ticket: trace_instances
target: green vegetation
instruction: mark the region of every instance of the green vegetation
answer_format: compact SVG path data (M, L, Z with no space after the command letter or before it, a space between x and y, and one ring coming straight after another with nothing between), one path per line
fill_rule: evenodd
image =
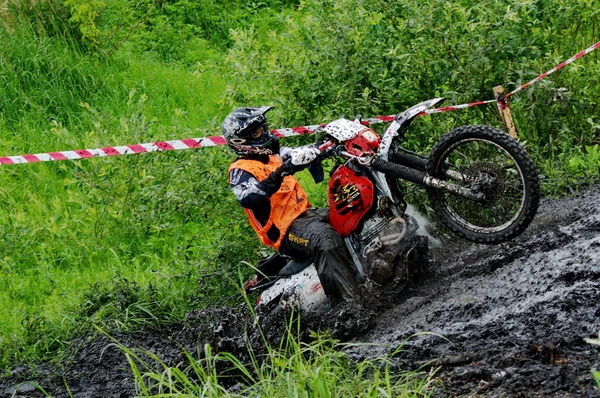
M184 369L167 365L150 352L133 350L117 343L125 353L132 368L138 390L145 397L179 397L183 396L198 397L297 397L301 396L336 397L429 397L439 385L434 377L435 373L394 371L391 357L402 349L402 345L391 356L363 360L353 363L344 351L357 345L344 344L320 334L314 334L311 344L299 341L293 328L288 328L280 346L275 348L267 345L266 352L261 359L249 346L250 363L246 364L228 353L213 354L211 346L205 345L203 358L199 360L190 354L186 354L189 363ZM224 388L224 383L233 384L217 370L228 369L228 375L238 375L232 388Z
M592 374L594 378L599 389L600 389L600 371L596 369L592 369ZM600 347L600 332L597 339L586 338L585 340L587 343L595 345Z
M593 0L487 0L474 4L470 1L304 0L221 1L159 0L24 0L4 2L0 9L0 155L5 156L217 135L221 119L235 106L273 104L277 106L270 115L273 128L324 122L342 116L395 114L415 102L436 96L446 96L448 105L492 98L492 87L501 83L510 91L598 40L599 16ZM178 152L0 167L0 368L22 361L57 357L74 334L98 324L111 331L129 330L145 325L158 328L181 319L188 310L236 296L230 277L241 260L256 261L261 247L228 189L226 169L233 156L223 147ZM556 195L598 178L598 120L600 65L598 50L512 98L510 103L519 134L545 177L545 194ZM406 143L411 148L425 153L442 133L466 123L501 124L496 108L489 106L420 118ZM310 187L312 202L324 203L321 188ZM307 137L285 141L291 145L311 139Z

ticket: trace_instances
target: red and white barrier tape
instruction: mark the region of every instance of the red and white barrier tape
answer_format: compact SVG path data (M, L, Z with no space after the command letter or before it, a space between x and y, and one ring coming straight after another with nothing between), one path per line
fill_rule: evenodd
M210 146L222 145L226 143L224 138L220 136L211 137L169 141L124 146L120 146L92 149L86 149L70 151L56 152L18 156L0 157L0 163L5 165L27 163L63 160L72 160L96 157L114 156L152 152L187 149Z
M4 165L63 160L72 160L96 157L114 156L163 151L187 149L221 145L225 145L227 141L221 136L212 136L210 137L189 139L168 141L93 149L87 149L16 156L0 157L0 164ZM600 42L598 42L527 83L507 94L500 100L504 101L510 96L521 91L567 65L600 47ZM324 124L270 130L274 135L280 138L314 133L317 128L325 126ZM426 110L418 116L458 110L498 102L496 99ZM372 124L394 121L395 114L365 119L365 124Z
M584 50L553 68L527 83L509 93L504 96L504 100L505 99L514 94L519 92L533 84L543 79L549 75L561 69L565 66L586 55L598 48L600 48L600 41Z

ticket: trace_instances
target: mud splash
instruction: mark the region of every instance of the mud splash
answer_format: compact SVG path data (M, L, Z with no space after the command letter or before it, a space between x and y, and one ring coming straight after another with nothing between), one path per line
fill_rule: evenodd
M600 368L597 348L584 342L584 337L596 337L600 327L600 187L595 186L579 196L544 202L533 224L523 235L511 242L497 246L483 246L448 238L443 246L433 248L429 274L418 283L391 287L377 296L362 316L356 317L352 308L340 309L335 313L303 318L305 329L329 328L341 340L378 343L376 347L349 349L347 353L353 360L390 354L403 344L402 350L393 358L399 369L434 368L446 387L436 395L456 397L600 397L590 373L590 367ZM113 341L105 337L86 337L74 344L69 360L59 367L40 364L36 369L16 368L9 377L0 380L0 396L43 396L30 384L18 384L26 380L34 380L55 397L68 397L67 384L74 397L127 397L135 394L131 371L123 354ZM206 342L219 351L232 352L243 360L248 354L247 345L251 344L257 351L264 349L264 342L247 310L240 308L212 308L189 314L185 322L164 330L113 336L124 345L148 350L170 365L185 363L181 348L200 356ZM274 342L281 336L283 317L261 317L267 339Z

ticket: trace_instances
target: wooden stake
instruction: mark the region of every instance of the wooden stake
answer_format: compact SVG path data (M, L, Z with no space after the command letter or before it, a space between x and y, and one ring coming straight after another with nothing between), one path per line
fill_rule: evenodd
M504 89L501 85L493 88L494 93L497 103L497 105L504 123L507 131L510 136L517 139L517 133L515 125L513 121L512 117L508 103L504 98Z

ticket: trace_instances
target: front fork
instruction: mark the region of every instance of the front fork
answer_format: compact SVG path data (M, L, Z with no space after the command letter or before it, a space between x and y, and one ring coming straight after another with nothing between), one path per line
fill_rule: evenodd
M351 234L343 239L347 249L353 261L357 271L358 279L361 281L366 280L367 276L362 262L358 254L355 249L352 241Z

